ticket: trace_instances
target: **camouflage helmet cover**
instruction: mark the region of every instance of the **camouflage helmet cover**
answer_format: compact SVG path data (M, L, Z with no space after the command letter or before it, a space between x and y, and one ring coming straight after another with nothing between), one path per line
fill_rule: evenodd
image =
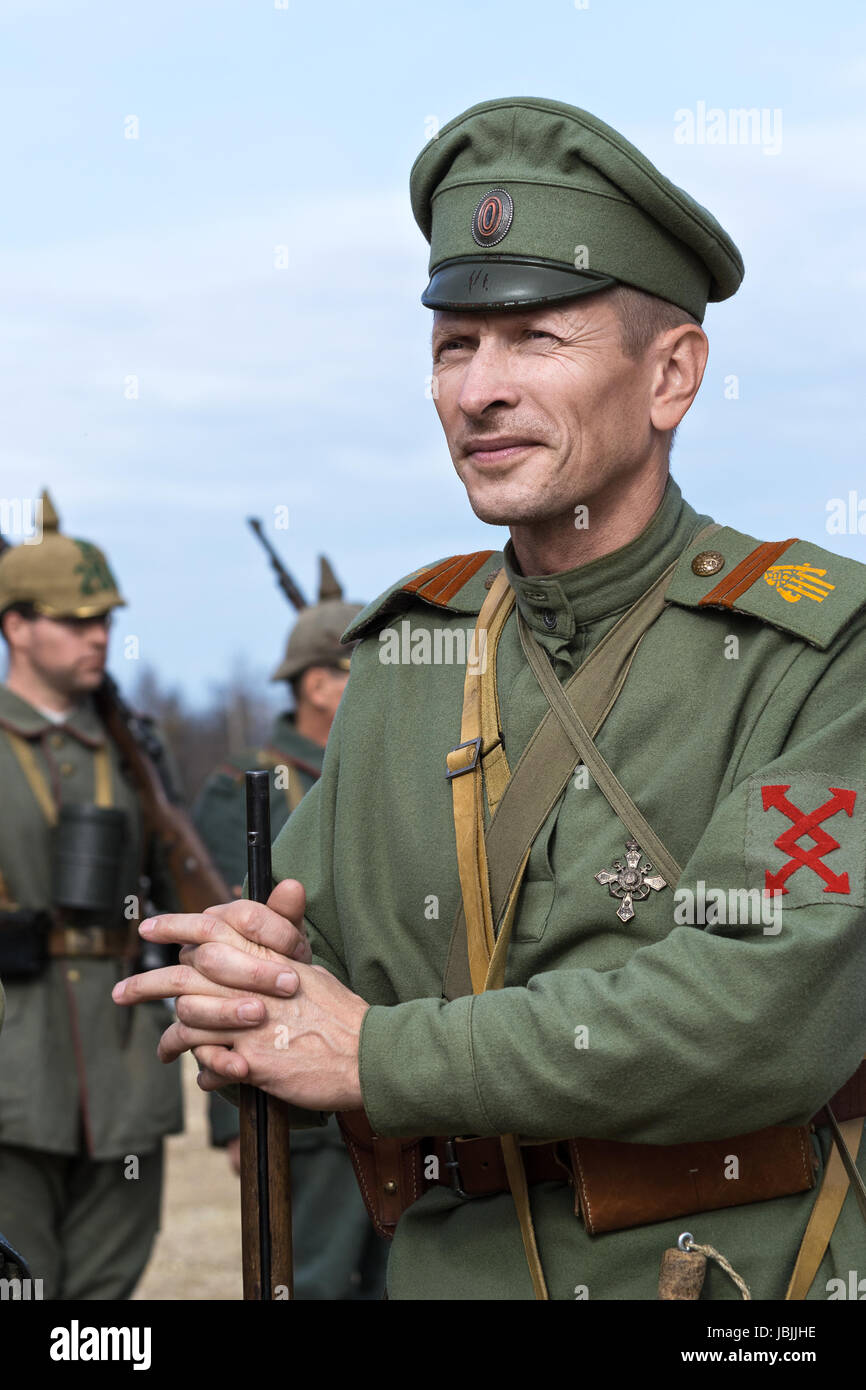
M52 618L83 618L101 616L113 608L127 604L119 592L115 578L102 551L92 543L60 534L58 516L47 490L42 492L37 516L41 513L41 534L37 540L24 542L8 549L0 557L0 614L16 603L31 603L39 615Z

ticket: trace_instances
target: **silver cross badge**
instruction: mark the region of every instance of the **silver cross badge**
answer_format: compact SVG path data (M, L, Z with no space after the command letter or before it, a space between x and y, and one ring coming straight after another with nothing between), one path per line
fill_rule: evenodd
M653 865L647 861L641 865L642 850L634 839L626 841L626 865L618 860L614 861L614 872L602 871L595 875L596 881L603 885L609 885L611 895L621 900L617 915L623 923L627 922L635 915L633 902L642 900L648 897L651 889L657 892L668 885L659 874L651 875Z

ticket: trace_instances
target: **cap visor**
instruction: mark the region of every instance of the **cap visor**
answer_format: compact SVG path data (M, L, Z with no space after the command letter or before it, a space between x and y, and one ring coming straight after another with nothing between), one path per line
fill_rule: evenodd
M502 309L539 306L595 292L618 283L614 277L589 270L574 270L569 267L531 259L511 259L493 256L457 258L437 267L420 300L427 308L455 310Z

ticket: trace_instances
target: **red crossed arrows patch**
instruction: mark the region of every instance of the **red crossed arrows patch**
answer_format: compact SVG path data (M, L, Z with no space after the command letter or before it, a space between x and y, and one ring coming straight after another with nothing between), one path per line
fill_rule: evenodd
M774 840L775 847L792 857L776 872L765 870L765 892L779 891L783 894L790 892L784 885L789 877L802 868L808 868L818 874L825 884L823 892L850 893L849 876L847 872L836 874L822 861L825 855L840 848L840 843L821 827L821 823L843 811L851 818L858 792L834 787L828 787L832 797L811 812L803 812L789 800L786 794L791 788L787 785L762 785L761 790L764 811L774 807L792 821L792 825ZM813 841L813 848L804 849L796 842L806 835Z

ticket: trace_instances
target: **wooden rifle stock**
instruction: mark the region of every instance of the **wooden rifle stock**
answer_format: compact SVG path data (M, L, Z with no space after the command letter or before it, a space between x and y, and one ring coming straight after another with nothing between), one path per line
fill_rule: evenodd
M240 1134L242 1255L244 1299L259 1301L293 1297L289 1108L287 1104L250 1085L240 1085ZM267 902L272 886L270 819L270 771L258 770L245 773L247 820L248 890L250 901Z

